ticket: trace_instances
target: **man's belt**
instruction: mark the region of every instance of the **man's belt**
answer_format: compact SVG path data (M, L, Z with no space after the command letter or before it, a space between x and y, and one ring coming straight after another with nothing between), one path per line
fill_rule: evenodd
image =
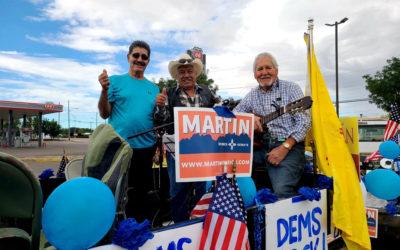
M286 141L286 138L268 138L267 141L269 144L272 144Z

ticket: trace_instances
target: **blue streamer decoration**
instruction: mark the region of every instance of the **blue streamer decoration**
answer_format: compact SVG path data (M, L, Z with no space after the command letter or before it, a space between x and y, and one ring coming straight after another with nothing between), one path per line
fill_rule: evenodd
M386 208L387 213L391 215L396 215L398 211L397 212L397 207L396 205L392 203L388 203L385 208Z
M149 229L150 221L146 220L142 223L137 223L135 219L129 218L125 220L118 223L118 229L116 229L112 242L114 244L120 246L129 250L135 250L142 246L149 239L153 239L154 235Z
M306 187L301 187L298 192L302 195L307 199L311 201L315 200L318 201L321 199L321 195L320 191L314 188Z
M262 235L264 234L265 226L263 215L264 213L265 215L265 207L256 200L257 208L257 212L255 212L253 216L254 224L254 241L255 249L260 250L262 249ZM262 229L261 227L262 224Z
M313 173L313 169L311 165L308 163L306 163L304 169L304 173Z
M236 118L235 114L226 106L216 106L213 108L214 110L218 115L219 116L231 118Z
M44 180L48 179L52 176L54 176L54 174L53 169L50 168L45 170L39 175L39 178L40 180Z
M273 203L277 201L278 199L278 197L273 193L272 193L270 189L266 188L265 188L258 191L255 198L254 197L254 201L252 204L256 203L263 204Z
M320 176L319 177L317 183L319 188L322 189L328 189L333 190L333 177L328 177L324 175Z

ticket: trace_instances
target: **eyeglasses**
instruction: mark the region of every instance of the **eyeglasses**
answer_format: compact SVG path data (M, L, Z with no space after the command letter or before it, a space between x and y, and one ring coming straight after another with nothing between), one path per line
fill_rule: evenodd
M190 63L194 61L194 59L180 59L178 62L181 64Z
M135 53L131 55L136 59L140 58L138 57L141 56L141 59L144 60L148 60L149 57L145 54L144 54Z

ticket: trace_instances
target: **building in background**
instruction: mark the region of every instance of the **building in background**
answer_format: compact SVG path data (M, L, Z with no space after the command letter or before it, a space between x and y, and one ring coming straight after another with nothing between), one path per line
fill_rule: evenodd
M365 158L367 157L378 149L380 144L384 141L384 132L387 124L388 118L358 118L359 143L359 147L360 161L364 162Z
M201 60L203 64L203 74L207 75L206 64L206 54L204 54L202 49L198 47L194 47L191 49L187 50L187 54L194 58Z

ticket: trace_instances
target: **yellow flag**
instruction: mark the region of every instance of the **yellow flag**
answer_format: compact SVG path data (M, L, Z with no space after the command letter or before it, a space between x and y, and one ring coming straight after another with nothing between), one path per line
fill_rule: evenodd
M332 222L334 226L342 231L342 236L349 250L350 249L371 249L371 245L367 226L366 215L361 188L353 159L345 142L340 121L336 113L323 78L318 66L314 52L312 47L312 54L308 53L308 63L311 91L311 95L313 100L312 113L312 138L315 149L318 168L326 175L333 178L334 184Z

